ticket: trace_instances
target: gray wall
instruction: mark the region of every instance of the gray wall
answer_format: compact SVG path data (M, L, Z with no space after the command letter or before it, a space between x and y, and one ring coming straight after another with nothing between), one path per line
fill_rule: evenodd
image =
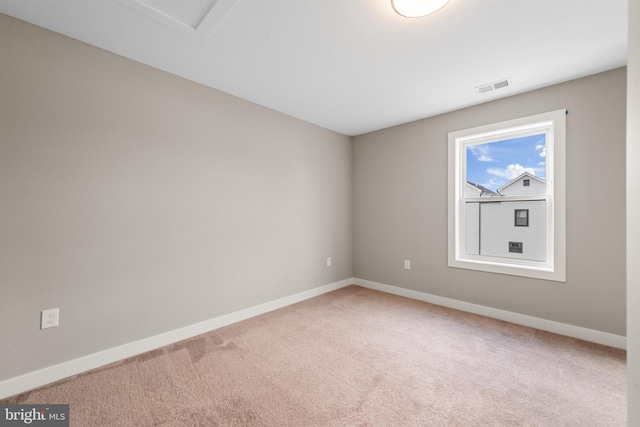
M327 284L352 277L351 139L25 23L0 14L0 113L1 145L0 158L1 240L0 267L0 380ZM60 307L60 327L39 331L39 310ZM326 267L326 256L333 256L333 267Z
M640 196L640 131L640 0L629 0L629 37L628 56L627 125L627 199L628 243L627 262L628 298L627 302L628 312L627 326L628 338L627 368L628 376L628 426L640 426L640 365L640 262Z
M623 68L396 127L354 137L354 275L359 278L619 335L625 335L625 173L626 69ZM447 267L447 136L448 132L554 110L568 108L567 127L567 282L563 283L451 268ZM403 259L411 259L411 270L403 270Z

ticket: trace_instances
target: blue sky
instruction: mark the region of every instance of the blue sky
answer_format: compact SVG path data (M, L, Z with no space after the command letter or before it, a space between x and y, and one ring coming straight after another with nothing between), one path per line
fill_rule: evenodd
M544 179L546 175L545 159L546 151L546 142L544 134L530 136L489 143L467 146L467 180L485 187L494 191L523 173L527 172Z

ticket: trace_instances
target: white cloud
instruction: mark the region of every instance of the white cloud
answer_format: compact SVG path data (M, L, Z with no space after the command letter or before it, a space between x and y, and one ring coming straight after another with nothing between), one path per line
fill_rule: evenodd
M493 162L494 160L489 153L489 149L488 144L483 144L481 145L469 146L471 152L476 158L477 161L484 162Z
M492 175L511 180L521 175L525 172L535 175L535 170L530 167L525 167L517 163L508 165L504 170L500 169L487 169L487 172Z
M546 165L546 162L542 161L542 162L537 163L537 165L542 166Z
M541 151L539 154L540 157L545 158L546 156L546 145L539 144L535 146L536 151L541 150Z

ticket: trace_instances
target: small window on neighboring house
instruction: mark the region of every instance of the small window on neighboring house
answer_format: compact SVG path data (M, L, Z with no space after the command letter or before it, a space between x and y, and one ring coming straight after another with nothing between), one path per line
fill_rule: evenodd
M527 187L530 186L530 180L528 179L524 179L523 182L523 186Z
M518 227L528 227L529 225L529 210L527 209L516 209L515 212L515 226Z

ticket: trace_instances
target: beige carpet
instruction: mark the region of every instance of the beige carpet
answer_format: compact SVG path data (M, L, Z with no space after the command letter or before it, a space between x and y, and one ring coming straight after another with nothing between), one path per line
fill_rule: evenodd
M358 287L352 286L263 315L3 401L1 403L70 403L71 426L545 426L624 426L626 422L626 352Z

